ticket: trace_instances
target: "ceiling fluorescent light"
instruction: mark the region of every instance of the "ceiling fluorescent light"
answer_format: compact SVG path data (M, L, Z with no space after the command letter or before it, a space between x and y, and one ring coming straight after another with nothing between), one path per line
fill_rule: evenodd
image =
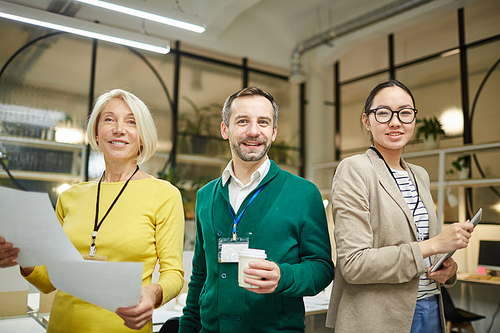
M99 7L130 15L142 18L148 20L153 21L164 24L199 33L203 33L205 30L204 26L194 24L150 13L144 11L131 8L107 2L98 0L75 0L77 1Z
M76 19L62 15L52 13L27 7L1 1L0 4L0 17L57 30L92 38L119 44L163 54L170 52L170 45L169 41L153 37L127 31L91 22Z

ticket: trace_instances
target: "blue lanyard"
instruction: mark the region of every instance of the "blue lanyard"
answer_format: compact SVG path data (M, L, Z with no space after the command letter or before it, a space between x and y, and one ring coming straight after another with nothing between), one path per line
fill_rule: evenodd
M249 201L246 206L236 219L233 213L230 203L228 203L229 210L232 216L234 223L233 225L232 236L233 241L237 240L236 239L236 234L237 226L242 217L243 213L245 212L248 207L253 201L260 192L264 186L263 184L254 194Z

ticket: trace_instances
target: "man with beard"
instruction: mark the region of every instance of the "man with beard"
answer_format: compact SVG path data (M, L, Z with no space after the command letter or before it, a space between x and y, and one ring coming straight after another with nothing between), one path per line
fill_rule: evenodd
M191 280L183 316L180 320L180 332L305 332L303 296L312 296L324 289L333 279L334 273L328 229L321 196L315 185L280 168L266 155L277 134L278 106L270 94L256 87L249 87L235 93L226 100L222 111L221 136L230 142L232 158L221 176L198 191L196 206L196 219L197 231ZM240 287L238 283L238 251L245 248L265 250L267 261L252 261L244 273L253 276L244 278L247 287Z

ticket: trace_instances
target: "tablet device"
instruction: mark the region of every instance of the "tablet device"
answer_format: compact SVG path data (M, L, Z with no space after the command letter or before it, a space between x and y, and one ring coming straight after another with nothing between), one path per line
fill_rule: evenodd
M440 268L441 268L443 262L452 256L455 252L456 251L454 251L443 255L439 260L434 266L431 270L432 273ZM474 227L478 224L481 219L482 215L482 208L480 208L470 222L471 223L472 223Z

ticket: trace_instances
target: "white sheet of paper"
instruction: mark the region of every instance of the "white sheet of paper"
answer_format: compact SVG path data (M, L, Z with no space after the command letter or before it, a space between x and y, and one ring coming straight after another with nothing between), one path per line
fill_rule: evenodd
M26 267L38 265L46 265L51 282L58 289L93 304L113 312L119 307L129 307L137 305L140 301L143 267L142 263L85 261L68 238L57 218L47 193L26 192L0 186L0 235L20 249L20 253L16 261L21 265Z
M29 283L21 276L19 267L15 266L16 267L11 267L0 269L0 292L5 292L22 291L29 290Z
M143 266L143 263L127 262L109 262L93 261L92 260L81 262L61 262L59 261L47 264L47 268L52 284L60 290L93 304L113 312L119 307L129 307L137 305L140 301Z
M7 241L12 243L21 250L16 260L21 266L28 267L38 265L45 265L49 258L67 261L83 261L83 258L73 245L65 233L55 213L47 193L27 192L4 187L0 187L0 235L4 237Z

